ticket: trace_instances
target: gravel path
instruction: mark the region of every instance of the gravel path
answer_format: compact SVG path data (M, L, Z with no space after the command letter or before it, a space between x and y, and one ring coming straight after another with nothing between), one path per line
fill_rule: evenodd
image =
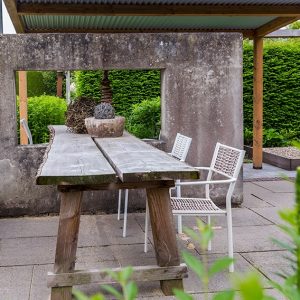
M273 148L264 148L263 151L269 153L278 155L286 158L293 159L300 159L300 150L295 147L277 147Z

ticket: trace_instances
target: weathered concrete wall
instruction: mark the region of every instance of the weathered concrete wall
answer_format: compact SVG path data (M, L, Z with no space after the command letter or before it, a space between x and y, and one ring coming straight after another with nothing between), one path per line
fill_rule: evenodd
M194 165L209 165L215 143L219 141L242 149L242 35L234 33L173 33L171 34L50 34L0 35L0 209L0 215L13 215L47 213L58 211L58 202L55 187L35 186L34 181L35 174L42 157L44 148L40 146L17 146L16 105L14 71L19 70L131 69L149 69L153 68L162 70L162 137L166 144L166 150L170 150L177 132L190 136L193 140L187 161ZM117 193L108 193L92 192L85 195L84 210L95 210L102 209L111 211L116 208ZM132 191L130 199L131 208L139 208L144 206L143 191L136 193ZM240 181L236 190L235 202L240 202L242 198L242 186ZM219 189L214 193L218 199L223 192Z

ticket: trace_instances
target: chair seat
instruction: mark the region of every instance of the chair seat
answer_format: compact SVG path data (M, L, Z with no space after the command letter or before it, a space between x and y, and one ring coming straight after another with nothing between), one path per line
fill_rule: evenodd
M226 214L226 211L221 209L217 206L214 203L211 199L201 198L193 198L175 197L171 197L171 205L173 214L182 214L186 215L188 214L195 215L199 215L216 214L214 215L222 214Z

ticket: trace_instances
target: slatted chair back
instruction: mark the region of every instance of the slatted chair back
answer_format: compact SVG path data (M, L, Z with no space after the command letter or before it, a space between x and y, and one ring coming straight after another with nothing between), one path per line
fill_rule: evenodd
M217 142L210 168L213 171L209 173L215 172L229 178L234 178L235 180L238 176L240 169L242 165L245 152L244 150L240 150ZM210 176L209 181L211 178L211 173Z
M174 157L182 161L185 161L187 155L192 139L192 138L185 136L179 133L177 133L176 137L171 154Z
M24 130L28 138L29 144L31 145L33 144L32 135L27 123L28 122L24 119L22 119L21 118L20 123Z

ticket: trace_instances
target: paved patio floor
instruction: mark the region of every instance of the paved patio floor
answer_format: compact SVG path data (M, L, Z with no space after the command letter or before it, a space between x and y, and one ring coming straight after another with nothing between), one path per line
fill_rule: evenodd
M52 271L58 222L58 216L49 216L45 217L35 217L0 219L0 300L43 300L48 299L50 291L46 286L46 277L47 271ZM283 208L292 206L294 199L294 186L292 182L278 181L257 181L244 183L244 202L241 207L233 209L234 243L236 272L245 272L251 269L258 270L263 278L275 278L274 272L289 267L283 257L285 253L271 241L271 237L278 238L285 238L276 225L281 222L276 211ZM116 215L83 215L81 223L76 268L103 268L130 265L138 265L155 264L155 257L152 245L148 254L143 253L144 223L144 213L139 213L129 215L128 238L122 238L122 221L117 221ZM214 220L215 234L213 241L213 249L209 255L209 261L226 254L226 234L225 219L219 218ZM173 297L164 297L157 282L139 284L139 297L151 299L170 299ZM189 278L184 281L185 289L195 295L195 299L203 299L203 289L192 272L190 270ZM209 289L211 293L223 290L230 286L229 272L224 272L215 277L210 284ZM89 293L94 293L99 289L99 285L77 287ZM282 298L264 281L265 287L270 295L276 295L278 300ZM195 223L193 218L184 219L185 225L193 227ZM181 250L185 248L185 242L179 239L178 243ZM200 258L202 254L197 249L190 251Z

